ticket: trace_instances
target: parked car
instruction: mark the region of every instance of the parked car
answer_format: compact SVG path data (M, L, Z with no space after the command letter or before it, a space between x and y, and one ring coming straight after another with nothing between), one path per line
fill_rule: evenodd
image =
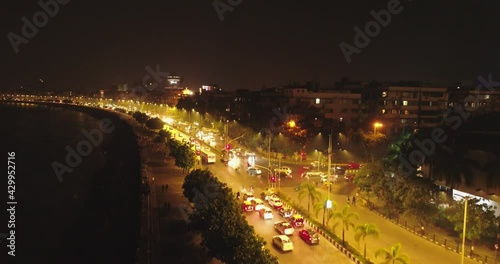
M280 234L285 235L293 235L294 231L294 230L293 226L289 223L285 221L278 221L274 223L274 227Z
M273 236L272 241L273 245L274 245L283 251L292 251L293 249L293 244L289 237L285 235L279 235L277 236Z
M299 237L309 244L318 244L320 239L319 235L312 229L308 228L307 229L303 229L299 231Z

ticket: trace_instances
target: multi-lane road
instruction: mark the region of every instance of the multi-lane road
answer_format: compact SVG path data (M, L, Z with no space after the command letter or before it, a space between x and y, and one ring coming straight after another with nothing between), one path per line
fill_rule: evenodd
M256 233L265 239L267 243L266 247L270 249L272 253L278 257L281 263L353 263L353 261L343 254L335 247L330 243L324 239L317 245L312 246L307 244L299 238L297 228L291 237L294 247L293 252L283 253L272 245L271 241L273 236L278 234L274 229L273 225L275 221L284 220L273 208L273 220L265 220L261 218L257 212L246 212L245 214L250 225L254 226ZM238 191L243 187L248 188L253 185L255 195L258 196L268 187L267 183L260 184L260 177L249 176L243 169L240 174L230 167L219 162L215 164L203 165L210 170L222 181L228 184L233 190ZM299 184L300 179L282 179L282 184L288 186L294 186Z
M354 263L329 242L324 239L320 241L319 245L307 245L298 235L299 228L290 237L294 247L292 252L283 253L277 248L272 245L272 237L279 234L274 230L274 222L284 219L273 209L273 220L265 220L260 217L257 211L244 213L247 219L248 223L254 227L257 234L264 238L267 243L266 247L271 250L272 254L277 256L281 263L299 263L303 264L314 263ZM246 173L246 159L242 158L239 173L232 166L227 166L218 161L214 164L204 164L200 167L206 168L213 172L221 181L227 183L235 192L240 191L244 187L247 189L253 186L256 197L268 187L268 180L266 171L264 169L261 177L255 176L251 176ZM291 166L293 173L293 179L282 177L280 183L281 187L290 187L299 185L302 179L298 175L300 165ZM267 160L257 158L256 163L267 168ZM179 135L183 136L183 132L173 129L172 131L175 135ZM266 201L266 206L269 206Z
M398 242L404 245L404 252L410 256L412 263L457 263L460 259L460 255L452 251L446 250L441 246L417 236L390 222L364 207L352 207L353 211L363 216L363 220L376 224L384 235L377 241L372 241L367 251L368 256L373 259L375 248L388 248ZM296 233L291 237L295 248L291 253L282 253L271 245L271 237L277 234L273 227L274 220L264 220L259 218L258 214L248 213L247 218L249 223L255 227L256 232L268 242L267 247L280 259L281 263L329 263L326 261L334 259L336 263L353 263L346 256L342 254L332 245L325 240L321 241L319 246L309 246L300 239ZM236 191L244 187L254 186L256 197L268 186L267 170L262 169L262 178L247 175L245 160L242 158L241 172L237 173L234 168L225 165L219 162L202 166L212 171L218 178ZM279 185L284 193L297 199L296 192L292 189L301 183L300 172L302 165L296 164L287 164L292 170L293 179L282 177ZM351 195L355 186L340 179L340 184L336 184L335 193L331 194L333 200L337 201L338 208L342 208L346 203L346 195ZM256 165L268 168L268 161L263 157L257 157ZM346 241L353 245L357 245L353 238L353 231L349 230L346 234ZM466 264L477 263L472 259L464 258ZM280 219L275 211L275 220ZM327 189L320 189L324 195ZM273 169L277 167L277 163L272 165ZM219 147L224 146L219 143ZM306 201L302 201L303 206Z

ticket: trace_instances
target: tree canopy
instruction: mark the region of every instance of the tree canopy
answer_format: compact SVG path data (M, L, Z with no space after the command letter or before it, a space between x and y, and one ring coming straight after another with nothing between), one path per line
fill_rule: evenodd
M175 140L170 140L167 144L170 150L170 154L169 155L175 158L175 165L180 168L184 170L188 170L194 167L196 160L194 151L187 144L181 143Z
M194 203L195 210L190 216L190 226L195 230L201 233L202 239L202 246L206 247L210 255L228 264L253 263L265 264L270 263L277 263L277 258L271 255L269 250L264 248L266 242L260 237L256 235L253 227L249 225L245 218L241 213L240 209L233 192L227 185L221 182L208 170L194 170L186 176L183 186L183 194L190 202Z
M146 121L146 126L151 129L162 129L164 125L164 123L161 119L157 118L152 118Z

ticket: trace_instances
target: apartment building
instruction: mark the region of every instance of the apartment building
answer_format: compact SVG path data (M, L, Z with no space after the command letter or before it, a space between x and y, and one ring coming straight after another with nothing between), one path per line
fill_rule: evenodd
M449 104L451 108L455 104L460 104L465 106L469 111L474 112L500 112L500 88L487 89L489 88L480 88L464 87L459 86L448 89L449 99Z
M338 123L342 123L346 128L352 128L358 126L361 120L362 116L363 105L361 103L361 93L351 93L350 91L330 90L324 90L312 91L305 88L284 88L284 95L289 98L290 105L307 105L316 107L320 109L325 119L331 119Z
M382 89L381 100L379 107L378 116L379 121L383 124L384 130L388 133L397 132L406 127L414 129L429 127L433 127L439 124L443 118L443 114L448 107L448 97L447 88L435 87L413 87L391 86L387 86Z

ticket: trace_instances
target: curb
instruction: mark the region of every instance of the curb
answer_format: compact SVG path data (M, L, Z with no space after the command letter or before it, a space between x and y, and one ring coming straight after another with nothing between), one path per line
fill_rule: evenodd
M419 234L421 233L410 229L399 223L398 223L382 214L375 210L370 209L370 211L374 213L392 223L393 223L398 226L413 234L433 243L442 247L446 250L448 250L454 252L458 254L461 254L461 252L451 248L451 247L445 245L440 243L425 235ZM467 256L465 256L466 258L477 261L479 263L487 263L482 260L475 257Z
M304 222L308 225L319 234L326 240L334 245L339 251L345 255L356 264L360 264L363 262L357 258L349 251L341 245L338 243L331 237L327 234L320 228L311 223L308 219L304 218ZM284 206L285 205L288 207L293 208L287 203L282 201ZM298 214L298 213L294 208L293 210L294 214Z

